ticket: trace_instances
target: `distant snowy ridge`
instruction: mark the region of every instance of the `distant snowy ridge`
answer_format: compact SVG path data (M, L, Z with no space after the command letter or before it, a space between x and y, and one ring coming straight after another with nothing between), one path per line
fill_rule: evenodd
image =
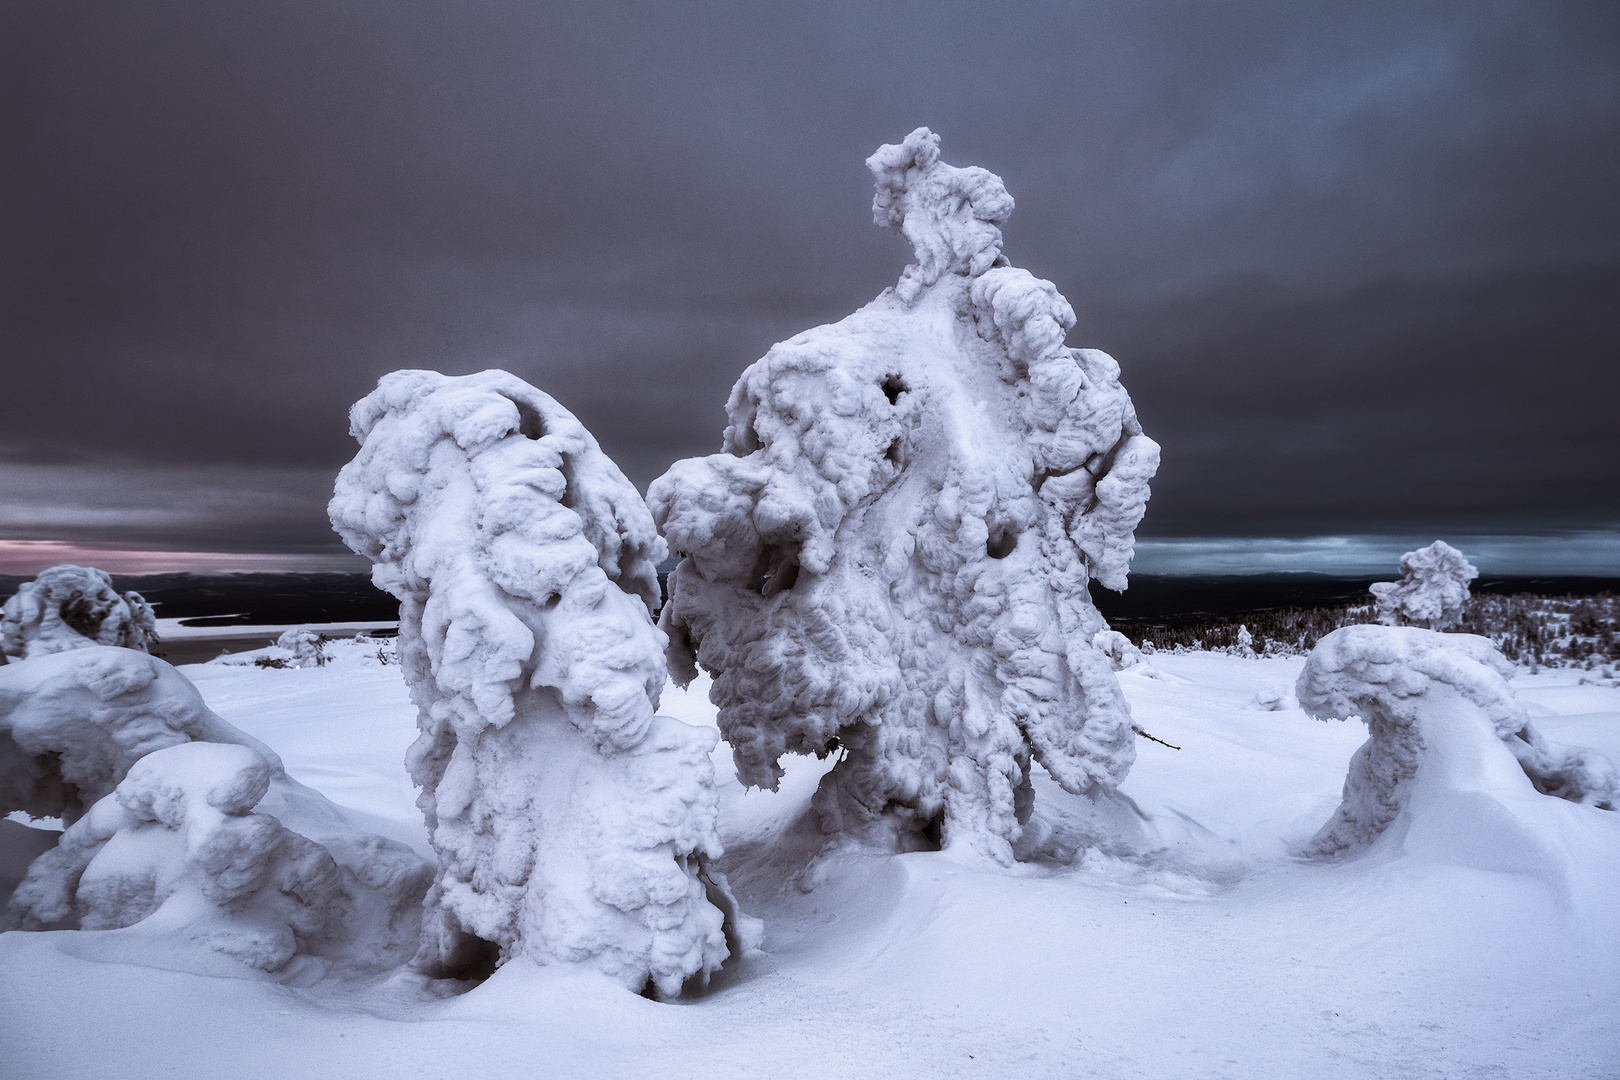
M811 329L777 345L743 373L731 394L722 454L678 462L648 490L654 519L681 561L660 619L671 640L671 670L684 685L698 664L714 674L720 723L744 783L774 790L785 753L839 754L814 803L824 831L903 849L962 843L998 862L1008 862L1032 804L1031 766L1037 760L1069 791L1106 794L1123 780L1136 753L1130 716L1109 662L1092 641L1106 626L1088 597L1088 578L1122 589L1159 450L1142 432L1112 357L1063 345L1075 314L1053 285L1006 265L999 227L1014 205L997 176L940 162L938 137L921 127L867 161L877 183L873 219L906 235L916 255L896 286L838 324Z
M713 863L720 856L711 752L716 734L655 714L665 676L663 635L650 622L664 548L640 496L577 419L553 399L504 371L453 378L425 370L391 373L351 411L351 430L362 449L339 475L329 514L347 544L374 561L374 581L401 600L399 657L419 713L420 735L407 760L439 862L416 966L432 975L476 976L511 958L589 962L633 989L673 997L690 979L701 983L755 936Z

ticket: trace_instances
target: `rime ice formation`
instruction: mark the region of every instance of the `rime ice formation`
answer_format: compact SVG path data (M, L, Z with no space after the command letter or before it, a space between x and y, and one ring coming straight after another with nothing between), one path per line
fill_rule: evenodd
M113 588L109 574L97 569L64 564L46 569L6 601L0 621L0 646L8 657L24 658L94 645L113 645L145 652L157 639L153 609L138 592L131 591L120 595Z
M1469 585L1478 575L1478 570L1456 549L1438 539L1431 546L1403 554L1400 565L1403 577L1400 582L1378 582L1369 587L1374 596L1379 621L1385 625L1420 624L1435 630L1444 629L1458 621L1469 599Z
M400 659L419 710L420 735L407 760L441 867L429 897L419 968L450 975L511 957L588 961L631 987L672 997L688 979L705 980L753 929L711 862L720 856L712 762L715 734L654 713L664 681L663 640L648 614L659 596L655 567L665 551L640 496L577 419L548 396L503 371L453 378L424 370L387 375L351 412L351 429L362 449L340 474L329 514L347 544L374 561L374 581L401 600Z
M1521 824L1545 795L1612 811L1620 800L1620 782L1611 763L1595 751L1548 742L1536 731L1505 680L1514 670L1486 638L1418 629L1360 625L1342 628L1323 638L1310 655L1295 688L1302 708L1319 719L1361 717L1369 728L1369 738L1351 759L1340 808L1309 844L1315 855L1334 855L1367 847L1404 818L1409 820L1405 843L1412 845L1414 823L1465 825L1478 831L1474 842L1507 850L1517 838L1536 848L1535 829Z
M713 697L743 783L775 790L784 753L842 754L815 799L823 829L905 849L959 841L1005 863L1031 809L1033 760L1070 792L1107 793L1125 777L1135 756L1131 720L1108 659L1092 642L1105 623L1089 599L1088 578L1122 590L1159 450L1141 431L1112 357L1062 344L1075 315L1053 285L1005 263L999 228L1013 206L999 179L982 169L956 169L938 160L938 137L922 128L867 160L877 182L873 219L909 238L917 255L896 286L850 317L781 342L745 371L731 393L722 454L678 462L649 489L649 505L671 549L683 555L662 615L677 679L691 679L694 661L715 675Z
M0 810L61 817L68 826L57 846L36 858L9 903L8 920L19 929L127 928L143 939L194 941L261 970L282 973L295 956L315 956L363 968L385 969L407 959L418 942L420 901L431 879L431 867L408 847L357 829L352 816L287 776L274 752L210 712L191 683L166 662L124 648L93 647L40 656L0 668Z

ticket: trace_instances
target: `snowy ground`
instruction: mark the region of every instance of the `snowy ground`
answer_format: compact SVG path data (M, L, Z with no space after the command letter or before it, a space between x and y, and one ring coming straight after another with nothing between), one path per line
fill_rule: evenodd
M1577 855L1586 867L1565 881L1403 858L1314 865L1290 854L1336 807L1348 757L1365 736L1360 724L1312 722L1296 709L1253 709L1256 693L1292 683L1302 661L1158 655L1159 678L1121 674L1138 724L1181 750L1145 743L1125 788L1148 817L1160 851L1147 857L1089 852L1077 865L988 872L940 854L834 856L809 868L800 817L824 765L801 761L775 795L725 786L722 813L731 876L749 910L767 921L766 945L704 998L665 1006L630 995L591 973L509 967L466 995L440 1000L408 976L376 985L298 989L247 977L227 979L75 959L73 933L0 935L0 1075L7 1077L680 1077L803 1076L944 1077L1615 1077L1620 1069L1620 858L1620 816L1598 812L1603 845ZM356 646L337 646L333 665L300 670L208 665L183 668L219 714L275 747L291 774L338 802L386 820L390 834L427 850L400 758L416 731L399 670ZM1578 685L1578 672L1546 672L1515 683L1547 738L1595 746L1620 762L1620 689ZM703 687L666 692L663 711L692 722L713 723ZM1047 782L1039 790L1043 821L1073 830L1079 804Z

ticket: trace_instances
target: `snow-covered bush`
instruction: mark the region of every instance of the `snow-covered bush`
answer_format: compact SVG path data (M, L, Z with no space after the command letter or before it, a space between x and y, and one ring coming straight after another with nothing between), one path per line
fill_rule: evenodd
M663 636L650 621L664 549L640 496L581 424L550 397L503 371L453 378L425 370L389 374L351 413L351 429L362 449L340 474L329 514L347 544L374 561L374 581L402 602L398 654L419 711L420 736L407 757L440 866L428 903L418 967L435 974L469 973L512 957L590 962L631 987L673 996L688 979L705 980L738 946L734 900L712 862L720 856L712 762L716 734L654 713L664 681Z
M111 645L145 652L157 640L155 616L149 603L136 591L117 594L107 573L98 569L64 564L43 570L32 582L22 584L17 593L6 601L0 620L0 646L8 657L24 658L95 645Z
M1378 582L1369 587L1374 596L1379 622L1385 625L1420 624L1434 630L1445 629L1458 621L1469 599L1469 585L1478 575L1478 571L1459 551L1438 539L1428 547L1405 553L1401 560L1402 579L1398 582Z
M775 346L744 372L731 394L722 454L677 462L648 492L654 517L680 562L660 621L671 638L671 671L683 684L695 675L694 661L716 676L712 696L743 783L775 790L784 753L841 754L814 801L824 830L903 849L967 840L994 859L1007 861L1032 805L1032 758L1070 792L1109 792L1126 776L1135 755L1131 718L1108 660L1092 643L1105 624L1088 597L1088 579L1122 590L1160 451L1143 435L1112 357L1063 345L1075 314L1053 285L1005 262L999 229L1013 205L997 176L940 162L937 136L920 129L867 160L878 184L873 217L909 238L917 256L894 287L840 323L811 329Z
M1283 685L1264 689L1256 693L1249 703L1249 708L1261 711L1283 711L1294 707L1297 703L1290 687Z
M1404 815L1415 818L1426 812L1436 820L1471 818L1481 829L1507 828L1514 804L1535 793L1611 810L1620 799L1620 785L1612 763L1595 751L1548 742L1538 733L1505 680L1514 670L1486 638L1412 628L1361 625L1340 629L1321 640L1308 659L1295 688L1302 708L1317 719L1360 717L1368 726L1369 738L1351 759L1340 808L1309 844L1313 853L1326 856L1365 848Z
M281 766L272 750L214 715L190 681L165 661L128 649L94 646L67 652L49 653L0 667L0 812L23 811L37 817L59 817L69 824L116 787L136 761L155 750L193 741L240 743L262 754L279 773Z
M162 660L123 648L93 647L44 655L0 668L0 811L61 818L69 827L56 847L35 859L9 905L9 920L17 927L106 929L140 924L161 907L167 913L140 933L199 942L267 971L280 971L296 955L317 955L359 967L385 968L406 959L418 944L420 902L431 877L431 866L405 846L367 833L350 814L288 777L276 753L211 712L189 680Z
M283 971L296 956L316 956L363 968L384 969L406 961L417 944L420 900L431 878L431 867L402 845L373 836L340 836L321 844L286 827L276 815L253 812L280 778L278 768L250 746L190 741L154 751L137 761L113 791L67 829L57 846L37 858L10 901L9 912L17 929L113 930L144 924L142 936L197 942L266 973Z
M317 632L307 628L292 628L283 632L278 638L275 644L277 648L285 650L291 654L289 665L296 668L325 666L328 658L323 637Z
M1098 631L1093 637L1093 646L1107 657L1114 672L1138 667L1146 663L1143 653L1124 634L1110 629Z

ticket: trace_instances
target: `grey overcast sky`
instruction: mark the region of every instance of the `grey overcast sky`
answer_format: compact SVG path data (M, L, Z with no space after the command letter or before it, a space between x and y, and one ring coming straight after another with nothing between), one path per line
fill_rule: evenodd
M637 4L346 2L0 0L0 539L309 555L334 549L323 506L334 471L353 453L344 413L387 370L507 368L560 398L642 487L676 458L717 450L727 388L771 343L854 310L895 279L910 252L870 223L867 154L924 123L942 134L945 160L998 172L1018 203L1005 232L1008 257L1061 288L1081 315L1069 343L1110 350L1164 459L1142 535L1169 538L1539 534L1613 538L1620 519L1620 5L1609 3L1059 3Z

